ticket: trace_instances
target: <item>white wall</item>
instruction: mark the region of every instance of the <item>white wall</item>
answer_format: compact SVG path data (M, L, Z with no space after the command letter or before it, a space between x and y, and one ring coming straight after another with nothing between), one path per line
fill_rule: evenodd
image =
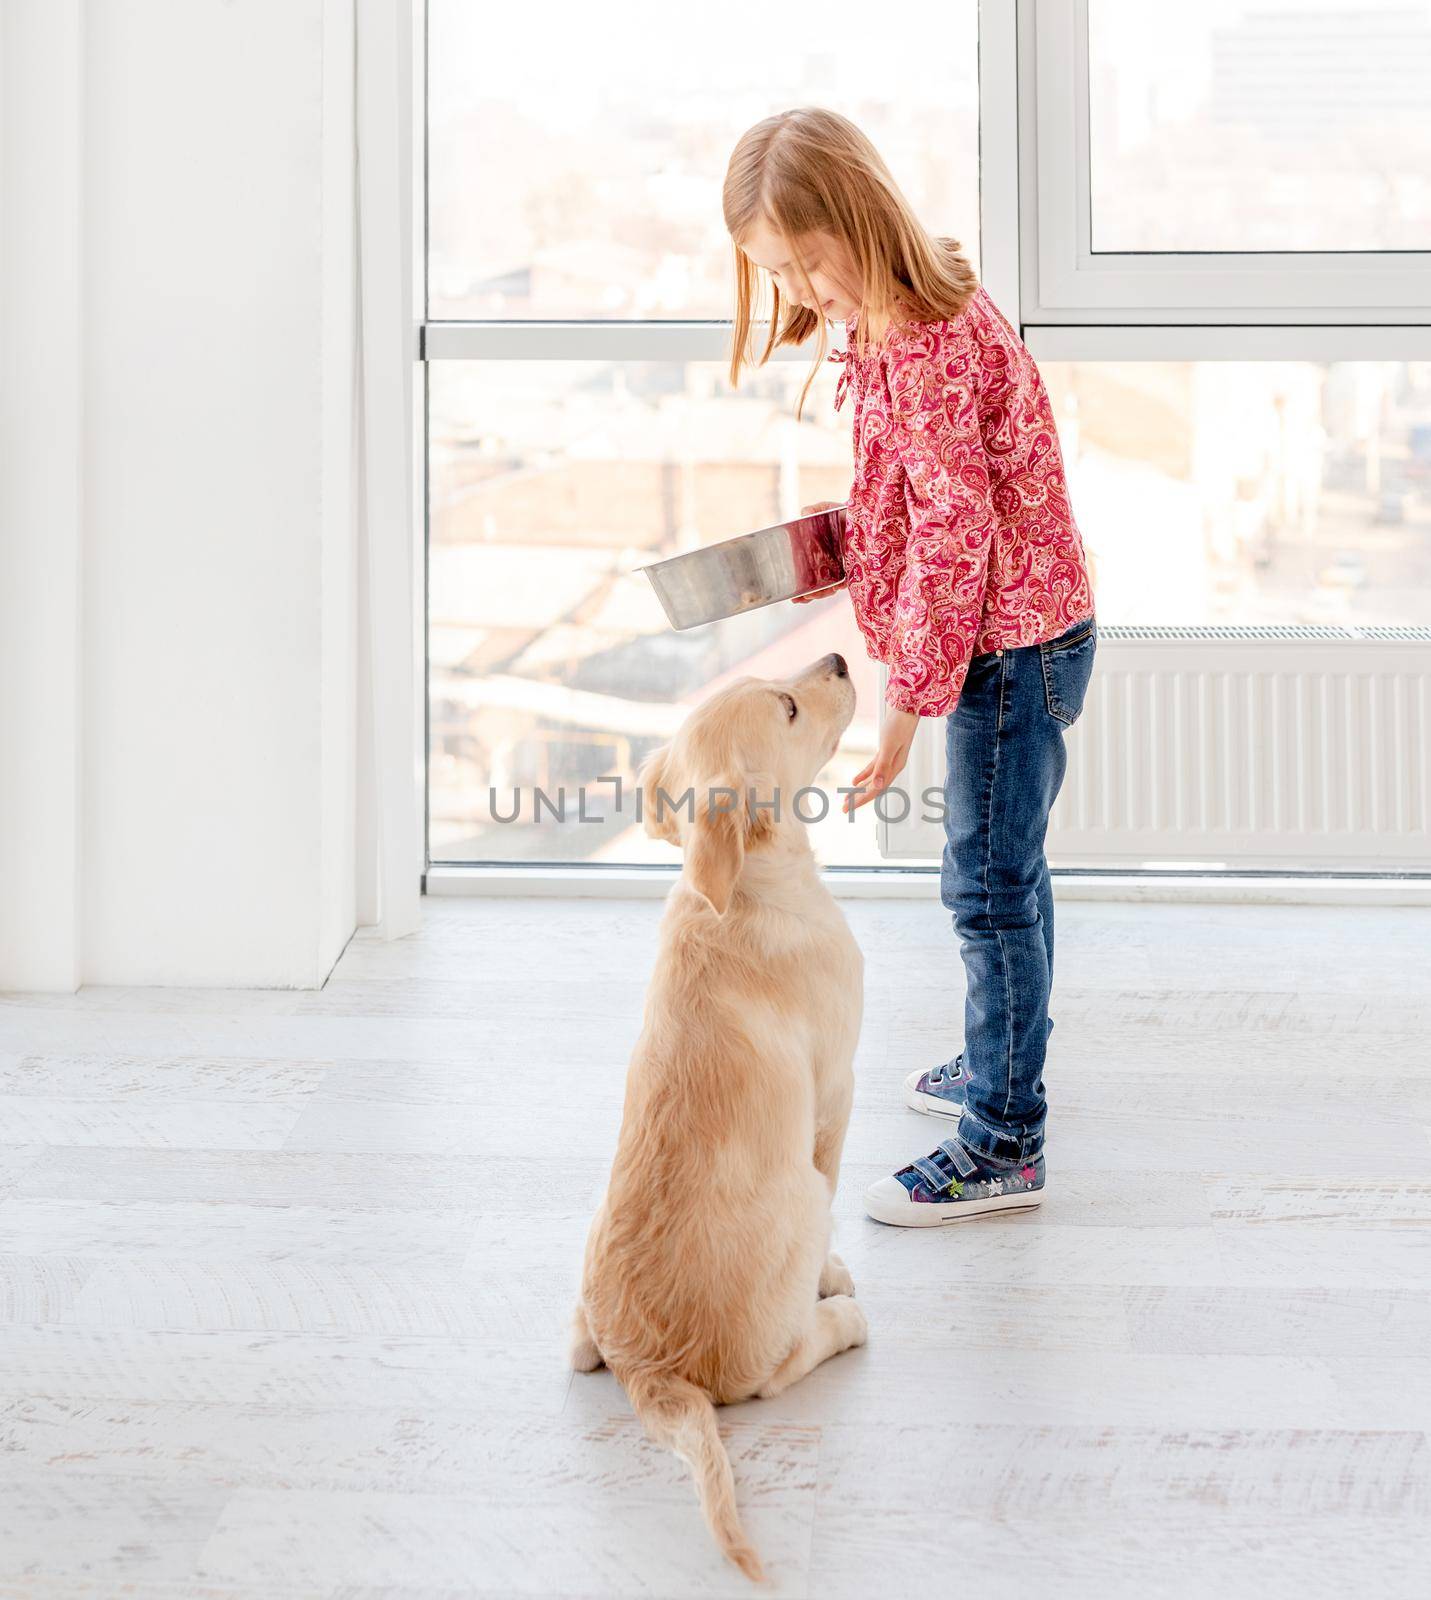
M80 865L82 745L80 580L83 538L80 306L83 137L80 54L81 0L0 0L0 291L0 986L74 988L81 978Z
M80 562L68 553L70 478L47 413L17 415L13 388L44 381L55 340L63 360L72 331L68 305L34 293L44 257L4 266L0 326L20 339L18 368L6 360L5 450L45 449L4 503L0 639L11 639L0 684L0 987L73 987L74 983L312 986L322 981L354 926L356 618L355 379L356 375L352 0L144 0L80 6L77 0L5 0L0 46L6 90L58 71L46 58L61 13L77 28L83 113L78 176L83 203L76 344L82 376ZM17 114L6 109L4 210L17 227L54 202L21 193L34 147L19 161L10 142ZM66 918L43 908L71 890L51 876L54 835L75 829L72 938L34 933ZM78 565L81 629L73 736L63 726L76 654L64 631ZM63 120L64 109L32 107L33 122ZM78 752L76 778L66 772L64 749ZM62 802L75 790L77 822Z

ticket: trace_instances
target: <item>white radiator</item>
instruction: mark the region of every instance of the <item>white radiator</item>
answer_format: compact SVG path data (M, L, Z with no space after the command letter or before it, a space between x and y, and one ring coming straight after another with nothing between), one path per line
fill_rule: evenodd
M1257 870L1431 870L1431 628L1310 626L1100 627L1097 657L1083 714L1067 733L1068 771L1050 820L1047 854L1052 866L1200 865ZM944 847L942 824L917 797L944 778L943 718L922 724L906 781L914 802L909 819L881 826L883 845L890 860L936 860Z

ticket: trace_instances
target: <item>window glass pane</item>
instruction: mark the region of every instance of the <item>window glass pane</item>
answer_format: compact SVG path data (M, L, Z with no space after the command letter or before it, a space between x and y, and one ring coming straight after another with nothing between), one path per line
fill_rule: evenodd
M1431 362L1045 362L1040 364L1054 406L1068 473L1070 495L1091 561L1100 619L1110 624L1301 623L1416 625L1431 623Z
M874 802L846 817L834 786L849 783L874 752L880 688L844 592L808 604L779 603L703 628L673 631L640 565L782 520L809 502L847 498L852 470L849 418L832 414L834 364L819 375L800 423L792 416L806 362L773 362L730 392L716 363L448 361L430 364L431 485L430 586L431 856L437 861L677 862L672 846L647 837L636 820L628 786L642 757L670 734L711 690L732 675L787 676L834 649L846 656L858 696L856 717L818 782L829 794L828 818L810 823L812 843L827 864L877 864ZM566 821L537 812L537 786L556 802L566 789ZM611 777L626 785L622 813L614 808Z
M1380 6L1329 0L1205 0L1199 5L1150 5L1147 0L1089 0L1089 81L1092 249L1099 252L1429 250L1431 241L1431 0Z
M635 0L616 8L570 3L489 7L469 0L429 0L429 312L433 318L725 318L732 312L730 245L721 215L721 185L733 144L745 129L773 112L804 104L825 105L850 117L871 137L928 229L957 239L978 267L977 0L923 0L898 15L900 41L872 38L869 8L841 0L811 12L736 0L716 10Z

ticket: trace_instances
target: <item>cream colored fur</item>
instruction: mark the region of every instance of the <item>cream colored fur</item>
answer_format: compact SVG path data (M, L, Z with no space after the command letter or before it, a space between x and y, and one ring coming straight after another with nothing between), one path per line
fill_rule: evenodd
M646 1431L690 1463L709 1525L726 1554L754 1579L761 1564L740 1528L730 1463L718 1434L713 1405L779 1393L828 1357L866 1340L866 1325L847 1270L829 1250L831 1205L853 1092L852 1062L862 1018L863 959L839 907L823 884L794 796L824 768L854 713L855 694L839 657L824 657L794 679L739 679L713 694L641 768L646 831L684 847L684 871L668 897L642 1028L628 1070L623 1120L607 1193L592 1224L572 1334L572 1365L584 1371L606 1363L623 1384ZM780 802L780 817L748 804L712 817L706 795L722 786Z

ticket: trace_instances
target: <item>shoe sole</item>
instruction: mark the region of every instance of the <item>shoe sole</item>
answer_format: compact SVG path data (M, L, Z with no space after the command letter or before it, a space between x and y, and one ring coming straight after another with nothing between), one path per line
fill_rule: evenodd
M922 1227L943 1225L1003 1210L1033 1209L1041 1204L1047 1185L1038 1191L1024 1191L969 1201L935 1202L910 1202L905 1206L892 1205L887 1207L879 1201L864 1200L865 1212L874 1220L891 1226Z
M922 1113L956 1121L962 1116L963 1102L951 1102L923 1092L906 1085L904 1089L905 1103L911 1108Z

